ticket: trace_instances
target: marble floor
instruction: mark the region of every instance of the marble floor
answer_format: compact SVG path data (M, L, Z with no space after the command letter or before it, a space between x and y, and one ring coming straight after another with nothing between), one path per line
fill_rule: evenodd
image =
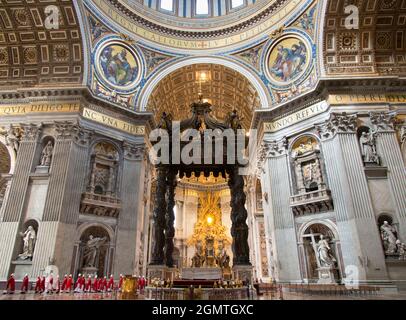
M279 294L277 295L270 295L254 296L254 299L262 300L406 300L406 292L359 296L355 295L344 296L328 295L314 295L284 292L282 299ZM16 293L11 295L7 294L0 295L0 300L123 300L124 298L121 294L109 293L101 293L79 294L68 293L56 294L38 294L30 293L24 294ZM138 294L136 297L128 298L127 296L125 300L144 300L145 298L142 294Z

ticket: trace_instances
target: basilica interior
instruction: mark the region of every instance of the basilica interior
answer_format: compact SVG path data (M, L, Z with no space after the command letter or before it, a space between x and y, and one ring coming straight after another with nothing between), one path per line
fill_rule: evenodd
M173 288L170 298L181 297L186 286L203 287L202 297L213 297L212 290L226 283L236 298L244 298L243 284L254 284L257 290L278 285L285 293L324 284L327 288L370 288L383 294L402 294L406 286L406 0L31 0L0 0L0 289L5 290L11 274L19 284L27 274L33 280L40 275L108 277L147 278L146 297L154 299L158 288ZM206 146L219 142L221 148L207 154ZM221 135L220 139L205 140L208 131ZM228 134L237 138L230 152ZM156 161L167 154L169 161Z

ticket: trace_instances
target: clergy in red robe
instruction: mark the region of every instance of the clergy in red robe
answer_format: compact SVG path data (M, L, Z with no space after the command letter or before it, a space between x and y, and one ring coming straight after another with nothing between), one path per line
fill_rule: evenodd
M15 281L14 274L11 274L10 277L7 282L6 292L4 293L13 294L14 294L15 290Z
M72 288L73 280L72 275L69 275L68 279L67 280L65 291L66 292L71 292Z
M68 278L68 277L65 273L64 279L61 286L61 291L64 291L66 289Z
M107 289L109 292L113 291L115 286L114 281L114 277L115 276L111 275L107 286Z
M107 289L107 283L108 285L107 281L107 277L105 276L102 281L101 290L103 292L105 292Z
M56 293L60 293L60 283L59 276L58 274L54 280L53 288Z
M79 273L74 286L74 291L77 292L81 290L81 274Z
M85 277L86 276L82 275L81 280L81 288L83 292L85 290L85 286L86 282Z
M122 274L120 274L119 282L118 286L118 290L120 293L122 289L123 279L124 279Z
M94 292L98 292L98 288L99 288L98 286L99 282L97 278L97 275L94 276L93 289L92 287L93 291Z
M24 294L28 291L29 283L29 279L28 274L25 274L24 278L23 279L21 289L21 293Z
M88 279L85 286L85 292L91 292L92 282L91 276L89 274Z
M98 278L97 284L97 288L98 290L96 291L100 292L101 291L102 283L102 278Z
M40 293L41 291L41 278L42 277L38 276L35 284L35 293Z
M40 288L40 293L43 293L45 290L45 283L46 279L45 276L43 276L41 277Z

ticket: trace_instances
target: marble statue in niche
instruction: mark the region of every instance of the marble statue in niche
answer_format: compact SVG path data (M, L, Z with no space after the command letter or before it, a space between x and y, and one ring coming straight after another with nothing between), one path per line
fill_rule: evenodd
M17 153L19 149L19 139L16 134L16 129L11 126L10 126L5 136L6 140L6 144L16 151Z
M23 252L18 256L18 260L25 260L29 259L32 260L33 255L35 247L36 237L36 233L33 227L32 226L28 226L27 230L25 232L21 232L20 235L23 239Z
M41 152L41 158L40 165L49 167L51 165L53 153L53 149L54 149L53 145L51 141L48 141L48 142Z
M85 267L89 267L91 268L96 267L96 258L102 244L103 245L107 240L106 236L102 238L98 237L94 238L92 234L91 236L90 234L89 239L86 243L84 250L83 257L83 266Z
M362 157L364 162L364 164L368 165L369 164L373 164L380 165L380 160L376 150L376 132L374 132L368 131L370 132L363 131L359 139L361 150Z
M381 236L385 251L386 255L392 255L396 253L397 247L397 239L398 241L397 233L396 229L387 221L384 221L384 222L380 228Z
M318 255L317 256L321 267L334 267L334 266L337 261L332 252L327 240L325 239L323 235L320 235L320 239L317 244L317 251Z
M406 244L401 242L399 239L396 242L398 254L399 254L399 260L406 260Z

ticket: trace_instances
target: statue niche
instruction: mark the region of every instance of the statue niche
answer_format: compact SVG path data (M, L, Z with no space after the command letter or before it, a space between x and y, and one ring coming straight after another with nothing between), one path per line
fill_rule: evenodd
M306 278L310 281L315 281L317 278L317 282L321 284L327 284L336 283L340 277L339 274L336 243L337 239L334 238L334 234L325 224L313 224L307 228L303 235L304 254L305 268L307 272Z
M22 250L21 248L19 255L18 253L17 261L32 261L34 253L35 246L37 238L38 223L34 220L29 220L24 224L24 228L19 234L22 240Z
M358 135L361 152L362 158L365 166L380 166L380 158L377 152L376 145L376 132L372 130L368 127L363 126L358 129Z
M121 203L117 196L118 190L118 180L119 156L118 152L114 146L106 142L99 142L93 149L90 162L90 167L91 169L88 176L88 181L86 193L82 194L81 213L99 215L97 216L117 217L121 208Z
M54 151L54 140L52 137L48 136L43 138L40 151L39 156L37 154L38 160L38 164L35 170L36 173L48 173L50 169L52 162Z
M105 275L109 272L108 267L108 263L109 247L110 239L107 231L100 227L90 227L84 231L81 237L80 247L81 249L80 268L79 272L83 274L89 274L101 276Z

